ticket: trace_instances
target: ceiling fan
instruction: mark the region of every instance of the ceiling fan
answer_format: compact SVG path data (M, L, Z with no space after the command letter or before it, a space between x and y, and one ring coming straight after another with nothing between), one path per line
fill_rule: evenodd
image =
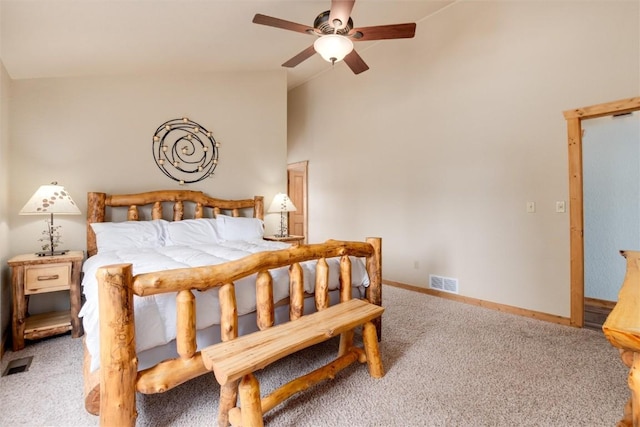
M388 39L411 38L415 36L416 23L408 23L355 28L350 15L356 0L332 0L330 10L320 13L316 18L312 27L260 14L255 15L252 22L258 24L269 26L311 35L318 37L313 44L284 63L281 66L293 68L317 52L326 60L334 64L342 59L354 73L358 74L370 68L353 48L353 41L368 41Z

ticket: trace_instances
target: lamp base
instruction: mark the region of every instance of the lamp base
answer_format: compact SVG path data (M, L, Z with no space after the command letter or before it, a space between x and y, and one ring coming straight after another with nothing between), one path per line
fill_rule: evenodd
M69 250L59 250L55 251L46 251L36 252L35 254L40 257L49 256L53 256L62 255L66 254Z

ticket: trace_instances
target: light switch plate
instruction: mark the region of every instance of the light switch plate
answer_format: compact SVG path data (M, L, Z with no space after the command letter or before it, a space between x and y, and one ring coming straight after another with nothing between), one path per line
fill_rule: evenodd
M531 201L528 201L526 204L526 212L529 213L535 213L535 202Z

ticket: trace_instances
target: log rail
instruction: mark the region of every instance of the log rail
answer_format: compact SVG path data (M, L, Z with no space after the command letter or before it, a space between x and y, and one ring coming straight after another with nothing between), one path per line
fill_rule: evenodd
M323 244L304 245L276 251L257 253L242 259L212 266L147 273L133 276L131 264L121 264L102 267L98 271L101 346L100 393L100 425L134 426L136 418L135 392L156 393L165 391L206 372L201 354L196 348L195 318L196 306L193 292L219 288L219 298L221 309L221 334L223 342L237 337L238 328L235 302L234 281L256 274L257 327L262 330L270 328L274 322L273 282L269 270L289 266L290 278L290 319L296 319L303 315L304 300L302 262L317 260L315 289L316 295L316 308L320 311L328 307L328 275L327 258L340 257L340 275L341 301L349 300L351 296L351 257L365 257L370 283L365 296L373 304L381 305L381 238L368 238L366 242L329 241ZM169 292L177 293L177 331L176 344L179 356L143 371L137 372L133 295L144 296ZM218 423L226 426L226 415L236 402L238 380L222 385ZM339 354L346 355L353 347L353 330L341 334ZM380 316L369 323L367 335L380 338Z

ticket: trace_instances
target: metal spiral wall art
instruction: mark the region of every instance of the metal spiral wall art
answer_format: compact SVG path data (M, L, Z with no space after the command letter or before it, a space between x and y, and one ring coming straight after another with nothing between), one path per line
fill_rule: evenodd
M212 176L217 165L220 143L216 141L210 132L197 123L185 118L168 120L158 127L153 137L153 156L158 167L166 176L176 181L181 185L197 182Z

